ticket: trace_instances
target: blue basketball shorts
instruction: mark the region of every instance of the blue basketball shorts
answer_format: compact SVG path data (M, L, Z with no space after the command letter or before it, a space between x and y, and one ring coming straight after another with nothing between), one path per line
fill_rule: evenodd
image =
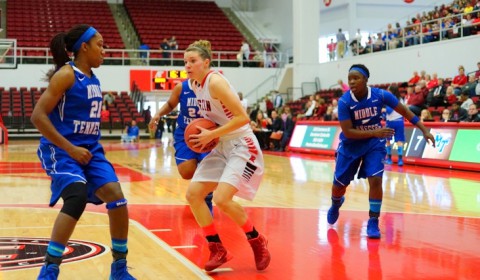
M385 139L378 139L378 143L360 152L354 153L353 150L359 146L354 143L352 144L347 144L347 148L341 143L338 148L336 154L336 163L333 184L337 186L348 186L358 172L358 178L365 178L377 176L382 177L384 170L384 165L383 161L386 155Z
M82 165L78 162L69 156L67 152L54 145L48 144L40 144L37 153L42 165L42 167L51 178L51 190L52 194L49 205L54 206L59 199L63 190L72 183L81 182L88 184L88 202L96 204L100 204L104 203L99 198L95 196L95 192L104 185L111 182L118 182L118 178L112 165L106 158L103 148L99 143L92 145L82 146L88 149L93 155L91 161L86 165Z
M396 141L394 142L402 141L400 142L405 142L405 134L404 130L405 127L403 119L399 120L401 121L387 121L386 123L386 127L394 129L395 132L393 138ZM388 140L391 141L393 137L389 137Z
M177 166L186 161L194 159L198 162L200 162L204 158L210 153L197 153L191 150L187 145L184 138L184 130L180 129L177 127L174 134L174 138L175 158Z

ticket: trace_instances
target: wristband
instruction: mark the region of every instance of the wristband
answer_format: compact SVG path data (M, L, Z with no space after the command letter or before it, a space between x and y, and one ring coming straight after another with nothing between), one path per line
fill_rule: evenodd
M419 116L414 115L409 121L414 125L415 125L421 120L417 117Z

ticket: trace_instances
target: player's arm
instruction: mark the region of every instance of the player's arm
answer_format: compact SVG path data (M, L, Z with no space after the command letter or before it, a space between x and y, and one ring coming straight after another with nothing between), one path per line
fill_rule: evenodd
M83 164L87 164L91 158L91 153L85 149L74 145L59 133L58 131L51 122L48 116L55 108L58 104L67 90L72 87L75 81L73 70L69 65L64 66L53 75L45 92L41 96L34 108L31 118L32 122L42 135L52 143L67 152L74 159Z
M233 117L228 123L213 130L201 129L203 131L199 135L198 139L200 144L205 145L215 138L220 137L249 123L250 120L246 112L243 108L237 94L232 91L227 81L217 74L213 74L211 78L210 77L209 90L212 98L222 101L227 110L232 113Z
M427 143L429 143L429 139L434 148L435 146L435 140L433 136L429 131L423 124L416 115L403 104L397 100L394 95L388 92L385 92L384 98L384 102L389 106L393 108L394 108L394 110L400 114L411 123L419 128L422 132Z
M165 104L159 109L151 120L149 124L150 129L154 129L157 124L158 124L161 117L168 114L169 113L175 108L176 108L180 101L180 96L182 89L182 83L178 83L174 88L169 98Z
M394 130L390 128L382 128L374 130L361 130L354 128L350 115L350 110L344 102L340 101L338 103L338 115L342 131L345 137L351 139L365 139L377 137L378 138L386 138L392 136L394 132Z

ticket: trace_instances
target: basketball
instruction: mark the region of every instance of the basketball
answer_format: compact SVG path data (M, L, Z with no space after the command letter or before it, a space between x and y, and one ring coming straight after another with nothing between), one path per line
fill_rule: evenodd
M215 129L217 126L213 121L203 118L197 118L189 123L185 130L184 137L186 143L189 148L193 151L199 153L204 153L209 152L215 148L219 141L219 138L216 138L206 145L201 149L197 147L193 147L194 143L189 142L190 138L188 137L191 135L199 134L201 130L196 127L200 127L211 130Z

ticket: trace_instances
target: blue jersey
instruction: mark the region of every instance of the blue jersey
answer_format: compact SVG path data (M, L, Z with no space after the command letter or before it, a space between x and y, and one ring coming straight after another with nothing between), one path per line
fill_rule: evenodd
M354 128L360 130L375 130L382 127L381 121L382 109L385 105L394 108L398 105L398 99L390 92L377 88L372 88L368 87L368 92L366 97L361 100L357 100L353 93L350 90L343 94L338 103L338 121L351 120ZM340 135L340 139L343 143L364 142L366 139L350 139L346 138L343 132Z
M179 99L180 105L180 109L179 114L177 120L177 125L183 132L187 125L193 120L200 117L199 110L197 103L196 95L192 89L189 79L182 82L182 88Z
M83 145L89 145L97 143L100 138L100 121L103 99L99 81L96 76L92 73L90 78L84 74L75 66L73 62L68 62L74 71L75 80L73 86L65 92L63 96L57 105L48 116L53 125L57 131L74 145L78 146ZM41 144L53 144L43 136L40 141Z

